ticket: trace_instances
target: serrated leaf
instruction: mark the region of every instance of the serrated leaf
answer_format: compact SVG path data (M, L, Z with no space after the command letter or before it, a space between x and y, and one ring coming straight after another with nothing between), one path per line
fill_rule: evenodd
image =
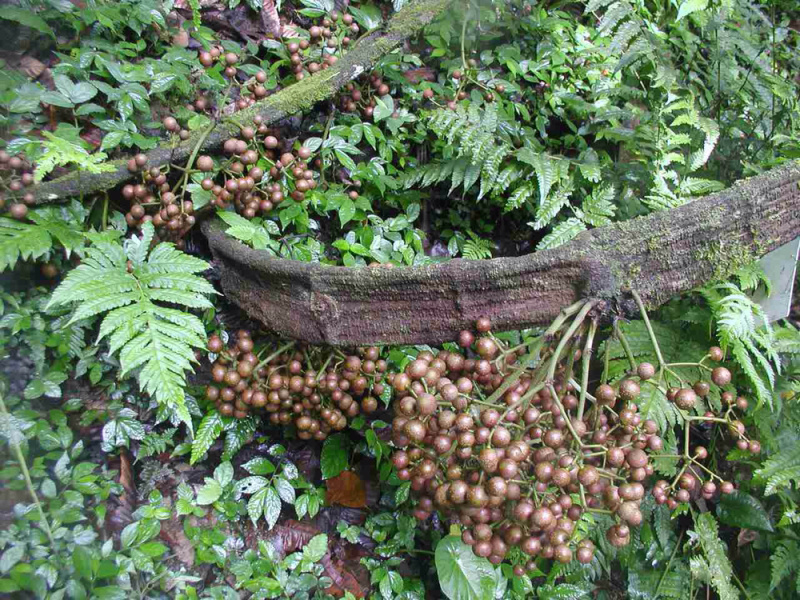
M552 231L543 238L537 245L536 249L539 250L551 249L562 245L571 240L584 231L586 231L586 227L584 223L575 217L570 217L565 221L560 223L554 227Z
M291 483L282 477L278 477L274 480L273 484L281 499L288 504L294 504L295 500L295 490Z
M223 430L223 422L221 414L216 410L212 410L203 417L192 442L192 450L190 460L190 464L195 464L204 455L214 442L221 434Z
M264 508L263 506L264 517L268 525L268 529L272 529L277 522L281 511L281 500L277 493L273 487L269 487L264 489Z
M722 600L737 600L739 596L738 592L732 583L733 577L733 570L728 555L728 550L725 544L720 540L717 522L710 513L703 513L695 516L695 531L706 561L693 558L691 562L692 572L699 578L712 584Z
M349 445L344 434L338 433L327 438L323 445L321 457L322 479L329 479L338 475L347 468L349 461Z
M52 295L47 307L74 304L75 310L69 324L105 313L100 329L99 340L109 336L112 354L118 352L122 375L137 369L139 387L162 405L169 407L191 430L192 423L185 397L186 373L195 361L194 348L205 347L205 329L199 318L193 314L159 304L165 302L191 308L210 308L211 304L205 295L214 293L211 285L195 274L208 268L208 263L179 251L170 243L160 243L148 253L146 260L128 270L128 257L118 238L119 232L109 231L86 234L93 245L86 249L82 263L68 274ZM142 238L152 239L154 228L151 222L142 225ZM139 241L132 244L146 252L147 246Z
M679 9L676 21L678 21L695 12L701 11L706 9L708 5L708 0L684 0Z

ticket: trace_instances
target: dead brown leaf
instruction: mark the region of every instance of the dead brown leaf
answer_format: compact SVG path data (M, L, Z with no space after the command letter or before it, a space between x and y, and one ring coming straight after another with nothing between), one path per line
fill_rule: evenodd
M421 68L411 69L403 73L404 77L411 83L417 84L421 81L436 81L436 75L434 70L428 67L419 67Z
M274 0L263 0L262 5L261 18L266 32L275 36L276 38L280 38L282 34L282 27L280 21L279 15L276 8Z
M193 567L195 563L195 551L192 543L187 536L184 530L182 521L179 519L168 519L161 522L161 528L159 536L170 547L171 551L180 562L188 567ZM164 503L168 506L172 506L172 499L168 496L164 496Z
M336 597L343 597L347 591L357 598L365 598L370 588L370 578L369 571L356 560L342 560L332 556L329 552L320 561L325 570L325 574L330 577L333 583L325 592Z
M337 504L352 508L364 508L367 504L367 497L365 484L353 471L344 471L335 477L327 481L327 486L326 499L328 504Z
M32 79L37 79L47 68L45 64L33 57L26 55L21 58L19 64L19 69L28 77Z
M750 529L741 529L737 537L737 546L741 547L749 544L756 540L758 536L758 532Z

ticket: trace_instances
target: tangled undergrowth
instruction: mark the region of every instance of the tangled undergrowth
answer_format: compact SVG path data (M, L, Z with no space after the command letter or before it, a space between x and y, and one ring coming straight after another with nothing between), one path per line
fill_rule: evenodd
M742 259L733 272L648 313L634 289L615 301L588 298L564 309L549 327L500 333L485 319L442 346L329 348L276 339L226 301L198 226L203 219L220 218L231 236L277 257L351 267L424 265L454 258L477 260L555 247L590 228L681 205L798 156L800 14L791 2L728 1L455 2L426 28L303 112L273 120L258 111L271 97L329 75L383 27L396 33L421 2L144 0L80 2L38 0L0 7L0 26L8 43L0 76L0 211L0 434L5 442L0 469L0 593L22 598L379 598L383 600L527 598L795 599L800 588L798 529L800 349L797 314L772 325L752 293L771 286L757 265ZM119 158L126 178L118 186L49 203L36 195L41 184L112 175ZM157 160L158 150L189 142L185 160ZM204 141L238 118L237 134L209 148Z

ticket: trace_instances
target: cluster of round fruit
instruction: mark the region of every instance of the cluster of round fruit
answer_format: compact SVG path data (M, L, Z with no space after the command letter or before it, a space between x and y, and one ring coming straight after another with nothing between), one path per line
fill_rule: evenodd
M152 222L156 228L160 238L165 239L170 237L179 240L196 222L192 200L182 200L172 192L165 173L158 167L147 168L148 157L141 153L128 160L128 169L133 173L142 172L142 184L126 184L122 189L122 194L125 199L131 202L131 206L125 217L127 224L131 227L139 227L146 222Z
M221 208L227 208L232 202L237 212L248 218L270 212L288 196L299 202L304 200L306 192L317 187L314 171L309 168L308 160L312 154L309 148L301 146L294 152L264 125L260 117L256 115L253 126L242 127L240 138L230 138L224 143L223 151L231 157L218 171L224 180L220 182L209 176L201 180L201 187L213 194L212 203ZM210 173L215 169L214 160L209 156L199 156L196 166L199 170ZM271 166L267 172L256 164L263 157Z
M379 359L379 350L375 347L366 348L355 354L339 356L334 350L327 350L327 357L319 356L324 367L318 371L302 363L307 357L287 346L280 348L262 360L254 353L254 343L248 331L242 330L237 335L237 342L227 349L220 336L210 336L208 350L217 355L211 367L211 376L215 383L206 388L206 397L215 404L222 415L243 418L254 412L262 412L275 425L294 425L301 439L325 440L331 432L345 429L349 420L361 413L370 414L379 408L377 398L384 390L383 378L387 367L386 362Z
M207 51L202 49L199 53L198 58L202 66L209 69L214 66L215 62L221 62L224 66L223 72L226 77L233 78L237 75L237 69L235 65L239 62L239 56L233 52L225 52L222 46L214 45Z
M328 68L337 62L338 58L336 51L343 47L347 47L351 42L351 36L357 35L361 30L352 15L334 10L327 16L323 17L319 25L313 25L308 28L309 39L301 39L297 40L287 35L286 48L289 54L289 61L297 80L303 79L307 73L312 74Z
M360 111L363 118L370 120L372 118L376 104L376 99L390 94L390 87L383 79L380 74L376 72L367 77L365 76L360 79L361 84L351 82L346 85L344 92L339 95L338 101L342 110L346 112L355 112Z
M212 46L210 50L199 51L199 61L205 68L211 68L218 61L225 65L223 73L233 82L239 72L237 66L240 61L240 56L234 52L225 52L221 46ZM269 90L263 85L268 79L266 72L262 70L257 72L245 82L243 87L248 90L250 94L244 94L240 88L237 100L230 102L235 110L242 110L252 105L257 101L267 96ZM194 101L186 106L189 111L204 112L211 108L211 104L206 96L201 94ZM168 130L178 132L181 139L188 139L188 133L184 130L173 130L164 123Z
M643 522L640 504L646 493L645 483L655 474L651 457L665 448L656 422L644 417L636 404L642 385L656 370L647 363L614 385L600 384L592 394L582 393L572 372L581 355L581 332L572 340L554 335L533 355L527 355L521 369L518 364L526 348L509 348L491 333L488 319L477 322L478 336L463 330L457 344L477 354L475 359L454 351L422 352L400 373L386 376L395 390L393 441L398 448L391 457L400 479L409 482L416 501L414 516L424 521L436 510L463 526L462 540L473 547L475 553L498 565L515 546L530 558L514 567L518 575L534 568L534 557L553 558L561 562L590 562L594 554L593 542L577 535L577 523L585 510L611 514L615 522L605 531L608 542L619 547L630 542L630 528ZM684 468L673 484L683 491L697 475ZM655 500L672 503L669 484L655 484ZM719 491L730 492L734 486L725 481ZM675 501L688 500L684 492L676 492ZM718 490L705 485L706 498ZM717 421L732 422L728 413Z
M0 180L2 186L16 196L25 188L33 185L34 179L31 169L22 156L11 156L6 150L0 150L0 172L8 172L9 181ZM23 220L28 216L28 206L35 204L35 199L33 193L27 192L22 195L19 201L14 201L8 208L9 215L14 219ZM0 193L0 211L6 207L6 203L4 195Z

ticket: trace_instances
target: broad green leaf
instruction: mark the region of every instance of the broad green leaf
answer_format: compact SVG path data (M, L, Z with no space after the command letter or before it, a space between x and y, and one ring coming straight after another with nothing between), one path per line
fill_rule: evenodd
M13 6L0 7L0 18L13 21L36 30L49 36L55 38L54 32L42 17L29 8L24 8Z
M770 519L760 501L754 497L741 491L737 491L732 494L722 496L717 507L717 516L720 521L734 527L753 529L772 532L774 529Z
M304 559L312 563L319 562L327 552L328 548L328 537L324 534L318 534L312 538L303 548L302 554Z
M216 468L214 472L214 477L217 481L223 487L229 484L233 480L234 472L232 464L229 461L225 461Z
M17 544L6 549L0 557L0 573L6 574L13 566L20 562L25 554L25 548L24 544Z
M223 490L219 482L213 478L205 477L205 483L198 492L196 501L198 505L208 505L214 503L221 497Z
M277 522L281 511L281 501L277 493L274 488L270 487L264 489L264 505L263 509L265 519L268 525L268 529L272 529Z
M464 543L459 536L449 535L441 540L438 544L435 551L435 564L440 586L444 594L451 600L488 600L492 598L495 585L495 573L494 569L489 561L474 554L471 547Z

